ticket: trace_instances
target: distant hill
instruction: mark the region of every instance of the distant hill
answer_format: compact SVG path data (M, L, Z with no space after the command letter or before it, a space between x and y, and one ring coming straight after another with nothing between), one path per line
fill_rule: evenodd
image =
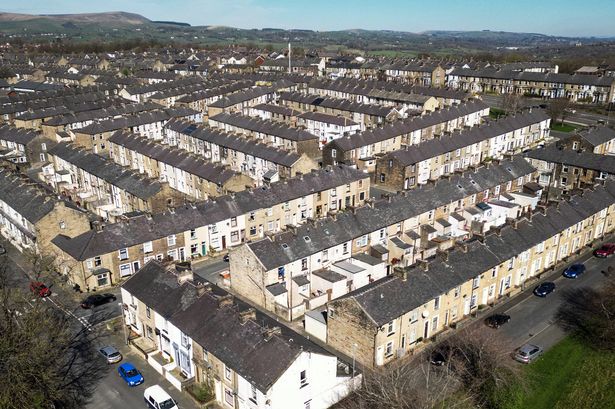
M47 20L57 22L65 22L69 21L74 24L85 23L103 23L126 24L136 25L149 23L150 20L138 14L117 11L115 12L94 13L72 14L50 14L34 15L28 14L6 13L0 12L0 22L29 22L33 20Z

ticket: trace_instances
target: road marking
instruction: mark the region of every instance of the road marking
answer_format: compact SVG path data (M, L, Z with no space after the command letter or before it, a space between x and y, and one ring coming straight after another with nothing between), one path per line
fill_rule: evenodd
M69 316L75 318L86 330L91 331L92 331L92 327L91 325L86 318L87 317L80 317L76 315L72 312L66 309L50 298L46 298L60 310Z

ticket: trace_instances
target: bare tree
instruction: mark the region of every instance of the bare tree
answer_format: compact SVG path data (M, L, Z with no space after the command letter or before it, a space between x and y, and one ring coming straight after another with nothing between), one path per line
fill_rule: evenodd
M547 108L547 111L551 118L554 123L560 117L562 125L565 119L568 115L571 104L570 100L566 98L556 98L551 101Z
M593 348L611 351L615 351L615 282L612 278L602 289L596 290L588 287L572 288L563 292L563 302L556 315L559 324L563 329L579 338Z
M459 383L461 388L477 408L498 408L500 404L498 400L502 391L510 388L523 386L522 378L519 366L510 358L511 345L495 331L481 327L473 327L456 332L435 348L444 355L446 362L446 367Z
M90 396L105 365L102 360L96 359L94 344L97 334L95 330L76 325L76 321L54 306L40 298L33 298L22 290L11 285L11 273L4 264L0 270L0 366L4 381L0 390L0 407L7 409L37 408L82 408Z
M521 101L522 103L522 97L520 94L512 93L507 93L502 96L502 107L505 111L510 113L518 111L522 106Z

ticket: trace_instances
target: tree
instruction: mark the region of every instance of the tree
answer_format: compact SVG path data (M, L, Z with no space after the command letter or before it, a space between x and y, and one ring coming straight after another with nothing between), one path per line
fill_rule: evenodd
M508 93L503 95L502 100L502 108L507 112L515 112L519 110L522 106L522 97L520 94L512 93Z
M551 118L554 123L558 118L561 118L561 123L563 124L571 106L571 102L566 98L556 98L551 101L547 108L547 111Z
M446 358L446 365L451 374L459 383L461 388L477 408L485 408L494 409L500 407L500 397L505 389L523 387L522 377L518 366L509 356L512 346L496 332L482 327L470 327L472 328L459 330L436 347Z
M615 280L611 277L608 283L599 290L586 287L579 287L566 290L562 295L563 301L556 315L559 324L564 330L580 339L593 348L601 350L615 351Z
M6 67L0 67L0 79L4 79L13 77L14 75L14 74L10 68Z
M95 358L94 340L97 336L95 331L82 326L76 327L77 321L49 302L39 298L32 300L32 296L10 285L10 275L5 262L0 271L0 370L5 380L0 388L0 407L8 409L35 408L58 408L74 409L84 407L105 365L102 359Z

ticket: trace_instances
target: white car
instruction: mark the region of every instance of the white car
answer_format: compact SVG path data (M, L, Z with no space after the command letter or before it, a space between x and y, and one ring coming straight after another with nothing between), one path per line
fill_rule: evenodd
M179 406L177 404L166 391L164 391L162 387L158 385L153 385L153 386L146 388L144 392L144 399L149 408L156 409L179 409Z

